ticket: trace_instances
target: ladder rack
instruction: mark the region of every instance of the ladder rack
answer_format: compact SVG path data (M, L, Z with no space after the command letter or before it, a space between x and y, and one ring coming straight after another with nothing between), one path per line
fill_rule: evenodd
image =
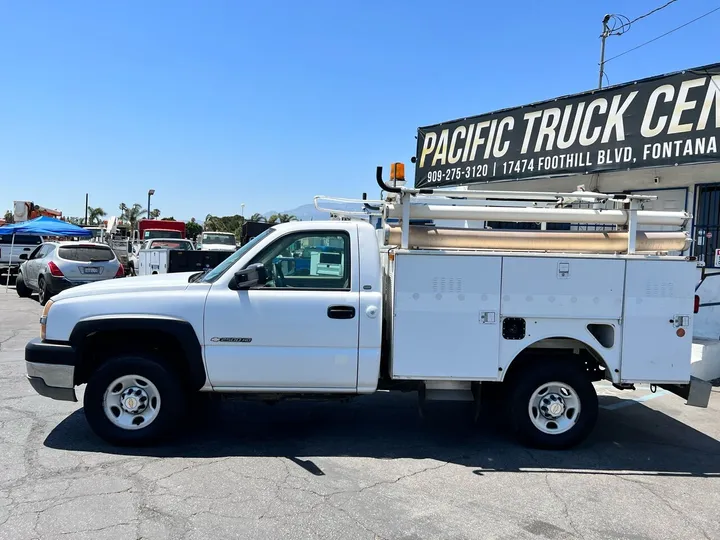
M386 185L382 178L382 167L378 167L376 179L379 186L387 195L382 200L350 199L316 196L313 201L317 209L339 216L367 218L371 216L379 217L386 228L389 220L398 222L401 230L399 246L406 250L410 244L411 220L447 220L545 223L575 223L612 225L627 231L627 254L636 253L636 238L638 234L638 225L667 226L683 228L692 217L685 211L646 211L641 209L644 202L655 200L657 196L647 195L615 194L582 191L570 192L545 192L470 190L457 191L444 189L411 188ZM578 202L600 205L611 203L615 208L578 208L568 206ZM323 202L347 205L352 204L359 205L357 210L330 208L323 206ZM508 233L518 235L517 230Z

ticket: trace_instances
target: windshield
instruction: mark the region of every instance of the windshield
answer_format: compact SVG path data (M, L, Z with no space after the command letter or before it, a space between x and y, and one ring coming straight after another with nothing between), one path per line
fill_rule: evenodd
M144 239L163 238L182 238L182 234L180 231L170 230L165 230L153 229L144 231Z
M218 244L234 246L236 245L236 240L234 235L230 234L219 234L211 233L209 234L203 234L202 239L202 244Z
M269 228L249 241L236 251L229 257L205 275L199 282L212 283L220 277L241 258L259 242L276 230L273 228Z
M185 250L193 250L193 244L189 241L175 240L154 240L149 243L148 249L158 249Z

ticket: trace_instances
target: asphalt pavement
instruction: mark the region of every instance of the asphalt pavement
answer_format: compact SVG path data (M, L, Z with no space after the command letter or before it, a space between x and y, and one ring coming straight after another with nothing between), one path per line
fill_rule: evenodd
M425 422L418 419L416 395L383 393L349 402L292 402L275 405L230 401L212 407L210 412L188 419L188 433L170 445L142 450L113 448L98 439L86 426L81 404L59 402L37 396L25 379L24 344L39 333L40 306L34 299L19 299L12 288L7 294L0 288L0 540L209 539L448 539L690 539L720 539L720 388L715 389L709 409L694 409L673 395L642 388L634 392L619 392L601 383L601 411L596 431L581 447L565 452L534 451L519 446L494 426L487 412L480 425L473 425L463 404L441 404Z

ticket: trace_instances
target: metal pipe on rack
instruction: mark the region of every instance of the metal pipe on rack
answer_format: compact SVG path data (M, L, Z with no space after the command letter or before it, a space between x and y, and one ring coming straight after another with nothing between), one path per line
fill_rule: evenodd
M520 222L575 223L625 225L629 224L629 211L617 209L600 210L575 208L548 208L526 207L522 208L479 206L453 206L441 204L419 204L411 203L410 219L454 220ZM637 224L642 225L659 225L683 227L691 217L687 212L659 211L637 211ZM403 213L402 204L389 203L386 206L388 218L401 218Z
M408 247L419 249L480 249L533 251L573 253L627 253L629 233L625 231L592 232L578 231L553 231L489 230L431 227L412 224L409 228ZM652 253L683 252L690 248L691 242L690 236L686 232L640 231L635 234L635 252ZM384 244L390 246L400 246L402 242L402 228L398 226L386 226L384 228Z

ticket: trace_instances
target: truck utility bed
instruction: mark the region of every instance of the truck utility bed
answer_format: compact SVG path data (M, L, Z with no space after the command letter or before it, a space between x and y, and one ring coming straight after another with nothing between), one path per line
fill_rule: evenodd
M501 380L503 372L521 351L544 340L584 337L592 353L614 369L616 382L675 382L689 380L692 339L692 311L697 264L680 257L662 261L630 256L536 255L408 250L393 251L392 294L385 295L393 337L391 373L395 379Z

